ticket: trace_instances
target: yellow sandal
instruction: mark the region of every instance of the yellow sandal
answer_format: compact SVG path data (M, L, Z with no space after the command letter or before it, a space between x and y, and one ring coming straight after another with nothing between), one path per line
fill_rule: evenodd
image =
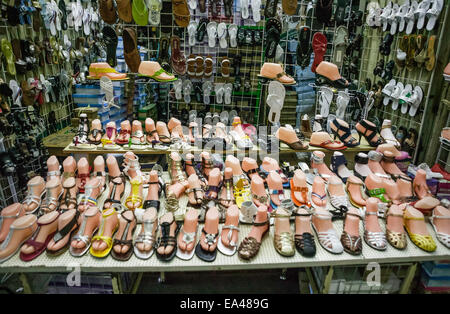
M103 211L101 224L98 234L92 238L91 243L93 243L99 239L107 244L107 248L102 251L98 251L94 249L91 244L90 250L90 254L95 257L99 258L103 258L107 256L110 252L112 248L113 244L113 237L115 233L119 227L119 221L117 215L117 213L114 208L110 208ZM104 236L106 220L114 215L116 215L117 222L114 228L110 237ZM110 211L112 211L108 214L105 214Z
M403 217L404 219L404 226L407 232L409 237L414 244L423 250L428 252L432 252L436 250L437 247L435 242L431 235L423 235L412 233L409 229L406 223L406 220L420 220L424 222L425 225L425 221L423 216L419 218L417 217L410 217L406 215L406 212Z
M131 194L126 200L125 205L128 209L133 211L134 210L138 208L142 208L143 206L143 198L139 195L140 191L140 187L142 183L142 181L138 176L130 181L132 187L131 188ZM126 205L130 202L134 204L133 205L138 202L141 204L137 207L129 207Z
M252 195L249 186L245 183L249 182L245 179L239 179L236 183L234 187L234 195L236 204L240 210L242 204L246 201L252 201Z

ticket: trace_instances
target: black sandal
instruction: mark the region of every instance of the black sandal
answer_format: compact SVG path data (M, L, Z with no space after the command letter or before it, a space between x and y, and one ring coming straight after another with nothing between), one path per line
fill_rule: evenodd
M217 199L220 191L221 185L217 186L208 186L208 189L205 194L205 199L210 200ZM216 192L217 194L216 198L209 197L211 192Z
M295 245L297 250L302 256L307 257L313 257L316 253L316 247L314 239L314 235L311 233L304 232L303 234L296 234L294 235ZM306 214L301 214L297 212L293 212L291 216L308 217L312 215L310 213Z
M274 17L277 11L278 4L279 0L268 0L266 3L265 7L264 16L267 18Z
M117 65L116 52L117 47L118 43L118 37L115 31L112 27L108 26L105 26L102 31L103 35L103 38L106 46L107 58L107 62L111 67L115 67Z
M125 184L124 187L124 191L121 193L119 201L114 199L116 193L116 189L118 185L124 184L125 180L124 176L122 173L118 176L110 176L109 179L109 183L113 183L113 187L110 193L108 198L104 201L104 205L105 203L109 203L111 204L109 208L113 208L118 212L122 211L123 206L122 208L121 200L125 191ZM117 178L120 178L122 182L118 183L114 181Z
M208 262L212 262L215 260L217 253L217 245L216 245L216 249L212 252L208 251L205 251L200 244L201 238L195 249L195 254L202 260ZM219 229L216 234L210 234L206 233L205 229L203 227L201 232L205 234L205 240L209 247L210 246L216 244L217 244L218 237L219 233Z
M268 30L267 37L267 41L266 58L274 58L276 53L277 47L280 41L280 32L275 28L273 27Z
M233 10L232 5L233 7L233 0L225 0L223 1L224 3L225 17L230 18L232 16Z
M175 231L175 235L170 237L170 227L176 222L174 217L172 213L172 220L170 223L166 222L162 222L159 226L160 226L160 235L155 243L154 250L155 248L157 258L161 261L165 261L166 262L170 261L175 257L177 249L177 236L181 226L177 224ZM158 253L157 249L160 247L166 248L168 246L173 246L173 249L169 256Z
M378 135L378 140L376 141L373 140L376 135L377 137L378 132L377 128L378 127L369 125L366 120L362 120L355 126L358 126L358 124L364 128L366 130L363 132L358 131L359 137L359 141L361 141L361 136L365 136L364 137L367 141L371 147L376 147L386 142ZM371 131L370 135L366 135L368 131Z
M209 21L207 18L204 18L200 19L196 32L196 40L199 42L203 42L205 36L207 32L207 30L206 28Z
M1 173L5 176L10 176L14 175L16 171L16 167L11 158L9 154L5 152L1 153L0 154L0 159Z
M296 52L297 56L297 64L303 68L305 68L309 66L311 57L312 50L312 46L310 44L311 33L311 29L306 26L302 26L304 27L301 27L298 33L298 43Z
M131 211L133 218L134 219L130 220L124 215L121 215L122 218L127 221L127 223L123 232L122 236L120 240L115 238L114 237L113 243L113 247L116 245L128 245L129 247L128 251L125 253L117 253L113 248L111 251L111 255L115 260L122 261L128 261L131 257L133 254L133 240L132 240L135 229L137 224L136 223L131 233L131 239L127 240L128 235L130 226L133 221L137 221L133 211Z
M358 140L353 137L349 127L346 127L340 124L337 120L338 119L334 119L331 123L330 128L333 134L334 134L334 138L335 140L337 136L338 137L340 141L344 143L345 146L350 147L355 147L359 145L360 143ZM344 132L344 134L340 135L339 132L340 131ZM333 129L331 126L333 126L337 129Z

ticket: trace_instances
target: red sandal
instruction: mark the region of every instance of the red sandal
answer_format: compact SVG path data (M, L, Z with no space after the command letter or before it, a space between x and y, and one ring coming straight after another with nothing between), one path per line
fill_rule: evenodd
M327 49L327 44L328 42L326 37L323 33L317 32L319 33L315 33L313 37L312 44L314 55L314 60L311 69L312 72L316 72L316 68L322 61Z

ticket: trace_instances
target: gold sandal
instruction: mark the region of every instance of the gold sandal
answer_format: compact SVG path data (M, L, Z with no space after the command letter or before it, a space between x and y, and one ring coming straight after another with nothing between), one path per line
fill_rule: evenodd
M412 233L408 227L406 221L409 220L415 220L422 221L425 223L424 217L423 216L419 218L415 217L411 217L407 216L405 211L405 214L403 215L404 221L404 226L407 232L409 237L414 244L423 250L428 252L432 252L436 250L437 246L434 240L431 235L423 235Z

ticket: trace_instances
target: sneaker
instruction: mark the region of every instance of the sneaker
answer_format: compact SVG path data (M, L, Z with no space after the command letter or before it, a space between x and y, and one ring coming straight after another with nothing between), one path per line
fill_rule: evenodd
M450 181L450 173L447 172L442 166L437 163L430 169L436 173L440 173L443 177L446 180Z
M445 177L439 172L433 172L430 168L426 163L423 163L417 166L418 169L422 169L426 171L426 178L429 179L434 178L438 179L442 179Z

